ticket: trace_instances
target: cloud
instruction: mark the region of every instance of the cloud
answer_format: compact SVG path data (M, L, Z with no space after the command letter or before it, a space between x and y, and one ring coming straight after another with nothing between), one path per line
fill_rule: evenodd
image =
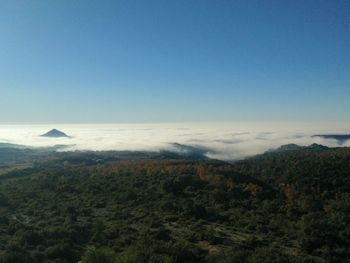
M206 150L208 157L226 160L235 160L261 153L284 144L293 143L305 146L314 143L322 144L331 147L336 147L340 145L336 140L311 136L315 134L344 133L350 133L350 126L342 123L338 124L320 123L315 124L305 123L190 123L182 124L170 123L168 124L100 124L66 125L62 124L48 125L0 125L0 142L11 143L38 147L58 145L67 145L66 150L121 150L156 151L173 149L173 143L177 143L195 147ZM71 138L47 138L38 136L52 129L58 129L73 137ZM350 146L349 140L342 146Z

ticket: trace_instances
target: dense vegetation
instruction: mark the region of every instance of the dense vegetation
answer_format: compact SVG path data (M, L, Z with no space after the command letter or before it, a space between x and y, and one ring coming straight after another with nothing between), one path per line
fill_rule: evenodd
M0 262L114 262L266 262L350 262L350 150L346 148L336 149L311 148L271 152L232 164L203 158L182 157L171 153L152 154L146 153L48 153L37 158L28 158L32 151L17 149L1 154L15 166L19 158L11 158L11 154L22 154L29 164L0 173Z

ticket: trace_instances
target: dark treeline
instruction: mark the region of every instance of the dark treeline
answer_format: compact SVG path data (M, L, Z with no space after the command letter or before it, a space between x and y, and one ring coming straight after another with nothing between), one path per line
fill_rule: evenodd
M120 158L113 154L81 153L69 153L51 154L34 161L30 159L28 167L7 170L0 174L0 262L96 262L126 263L147 262L299 262L350 262L350 149L343 148L331 150L301 150L269 153L231 164L219 161L203 159L177 158L169 154L150 157L144 154Z

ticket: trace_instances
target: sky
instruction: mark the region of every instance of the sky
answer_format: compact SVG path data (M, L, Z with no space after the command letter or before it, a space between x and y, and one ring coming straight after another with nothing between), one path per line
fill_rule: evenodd
M103 123L148 122L245 121L336 121L349 122L350 100L350 2L346 0L265 0L179 0L175 1L157 0L140 1L128 0L33 0L1 0L0 5L0 123Z

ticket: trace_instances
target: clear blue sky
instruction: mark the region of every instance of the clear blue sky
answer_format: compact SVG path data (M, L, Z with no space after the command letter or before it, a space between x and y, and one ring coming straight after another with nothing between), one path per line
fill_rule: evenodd
M79 0L1 0L0 5L0 122L141 122L176 121L256 121L260 120L279 121L319 120L328 121L349 121L350 103L350 1L346 0L254 0L176 0L140 1L126 0Z

